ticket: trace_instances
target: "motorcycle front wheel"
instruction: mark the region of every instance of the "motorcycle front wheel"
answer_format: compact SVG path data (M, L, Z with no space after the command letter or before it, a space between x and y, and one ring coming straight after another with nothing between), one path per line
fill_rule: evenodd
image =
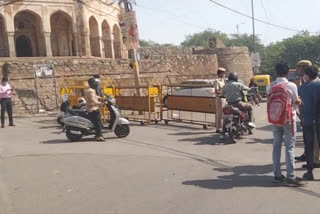
M128 124L124 124L120 125L117 125L114 131L115 135L120 138L124 138L128 136L130 132L130 128Z

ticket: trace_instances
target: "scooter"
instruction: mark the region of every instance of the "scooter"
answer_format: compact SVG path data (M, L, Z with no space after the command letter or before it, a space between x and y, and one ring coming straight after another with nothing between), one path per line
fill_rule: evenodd
M69 106L70 108L70 102L69 95L65 94L62 98L62 103L60 107L60 111L57 115L56 117L57 119L57 123L64 127L65 123L64 122L64 118L74 115L78 115L84 112L85 110L85 105L81 105L83 106L79 108L76 106L73 107L71 111L69 108ZM68 109L70 110L68 112Z
M254 129L254 125L250 122L248 112L241 111L240 109L230 105L227 105L223 110L224 116L224 120L223 124L224 124L222 135L222 139L227 133L233 143L237 143L237 142L241 137L243 135L246 133L250 135L253 134L252 131Z
M95 135L96 133L94 124L91 121L87 112L77 113L80 115L75 115L64 118L65 128L64 126L64 131L66 131L66 136L69 140L73 142L81 140L83 136ZM104 127L102 131L104 133L110 132L114 132L117 137L122 138L127 137L130 132L129 122L126 118L121 118L120 111L118 107L115 102L115 99L109 96L106 97L105 104L110 112L111 118L109 128ZM72 112L69 107L67 112Z

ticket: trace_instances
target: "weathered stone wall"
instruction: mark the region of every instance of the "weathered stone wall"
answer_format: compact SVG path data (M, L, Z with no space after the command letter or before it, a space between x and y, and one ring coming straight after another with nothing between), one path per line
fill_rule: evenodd
M152 47L148 48L140 48L139 51L141 59L152 59L161 57L166 56L177 56L192 55L192 50L191 48L177 47Z
M239 78L247 84L249 84L250 80L251 77L252 79L253 74L250 55L249 56L249 51L247 47L228 47L226 48L214 48L198 50L194 50L192 54L205 55L217 55L219 67L223 67L226 68L228 73L232 72L236 72L239 74Z
M67 58L22 58L18 60L11 58L6 58L0 59L0 65L7 61L11 65L9 77L10 83L15 89L15 94L13 98L14 112L25 113L36 113L37 107L37 94L35 88L35 83L33 65L38 64L53 64L55 68L55 72L57 89L59 95L59 89L65 79L73 78L78 79L87 80L95 74L99 73L104 77L110 77L114 79L125 78L134 79L133 70L129 68L130 61L122 59L116 60L96 58L83 58L73 57ZM187 55L183 56L167 56L160 59L152 60L144 60L140 61L140 71L141 77L156 77L161 82L168 75L209 74L207 73L215 74L218 66L216 55ZM56 100L54 83L54 79L38 79L37 83L38 95L40 102L40 108L49 111L54 110L56 106Z

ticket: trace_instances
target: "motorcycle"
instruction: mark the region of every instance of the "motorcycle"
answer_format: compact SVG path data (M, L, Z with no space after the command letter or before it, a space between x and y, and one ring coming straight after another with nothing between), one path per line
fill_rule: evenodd
M251 105L255 106L256 105L260 106L259 105L261 101L258 96L258 94L256 88L251 88L247 95L248 99L248 100L251 104Z
M224 124L222 135L225 136L227 133L233 142L234 143L236 143L241 137L243 135L246 133L250 135L252 134L252 130L254 129L254 125L250 122L249 117L249 113L247 112L241 111L240 109L230 105L227 105L223 110L224 116L224 120L223 124Z
M66 131L66 136L69 140L73 142L81 140L83 136L95 135L96 133L94 124L91 121L87 112L83 111L77 111L75 112L69 108L66 110L72 115L65 118L64 119L65 126L63 131ZM102 132L105 133L110 132L114 132L117 137L122 138L127 137L130 132L129 122L126 118L121 118L120 111L118 107L115 102L115 99L109 96L106 97L105 104L110 112L111 118L109 127L103 127Z

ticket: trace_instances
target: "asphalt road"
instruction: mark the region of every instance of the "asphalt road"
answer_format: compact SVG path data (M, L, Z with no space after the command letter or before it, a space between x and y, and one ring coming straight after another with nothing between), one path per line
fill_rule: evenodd
M118 140L113 133L105 134L106 142L94 142L89 137L78 143L70 143L55 122L54 118L41 116L15 119L17 127L0 129L0 214L194 214L225 214L244 213L248 214L319 213L320 181L309 182L305 188L290 188L272 184L272 137L269 126L266 121L266 110L264 105L256 109L257 129L253 136L247 136L237 144L231 144L227 141L222 141L210 130L203 130L201 126L169 123L169 127L163 124L142 126L132 123L130 137ZM297 152L299 156L302 152L301 133L298 137ZM302 177L301 163L297 163L297 175ZM316 170L315 177L320 179L320 170Z

